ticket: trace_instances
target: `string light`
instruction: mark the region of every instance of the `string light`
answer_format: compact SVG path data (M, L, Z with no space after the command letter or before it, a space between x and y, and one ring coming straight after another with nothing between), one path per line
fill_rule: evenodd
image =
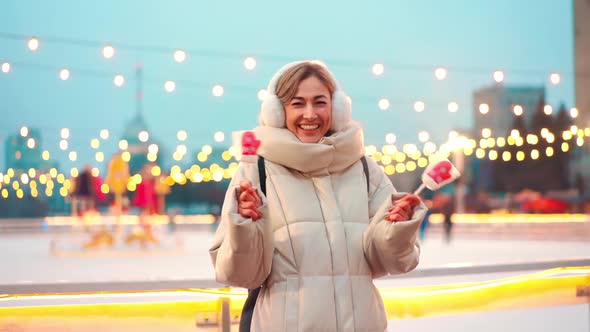
M159 150L159 148L157 144L150 144L148 147L148 152L151 154L157 154Z
M254 57L248 56L250 57L246 57L244 61L244 67L248 70L253 70L256 68L256 64L257 64L256 60Z
M59 78L64 81L69 79L71 74L70 75L70 70L66 68L59 70Z
M379 109L383 110L384 111L390 108L390 103L388 99L384 98L383 98L379 100L378 105Z
M184 62L187 58L187 53L183 50L179 49L174 52L173 57L175 62L180 63Z
M28 127L24 126L22 126L19 131L20 135L23 137L27 137L29 133L29 131Z
M214 135L214 140L219 143L223 142L225 138L225 134L221 131L217 131Z
M558 85L560 83L561 79L560 75L557 73L551 73L549 77L550 82L554 85Z
M188 136L186 131L184 130L179 130L176 135L178 140L180 141L184 141L187 139L187 135Z
M36 142L34 138L29 138L27 141L27 147L30 149L34 149L36 145Z
M386 140L387 144L395 144L397 140L397 138L395 134L393 133L387 133L385 137L385 142Z
M424 111L425 109L425 103L421 101L416 101L414 104L414 110L419 113Z
M447 78L448 73L446 69L441 67L437 68L436 68L434 72L434 75L437 80L443 80Z
M34 37L32 38L30 38L27 43L28 49L33 52L38 50L40 46L40 43L38 39Z
M500 83L504 81L505 77L505 75L503 71L497 70L493 73L493 78L495 82Z
M573 118L577 118L579 114L579 112L577 108L574 107L570 109L570 116Z
M484 103L483 103L479 105L479 112L482 114L486 114L488 113L490 109L488 104Z
M218 85L214 85L212 89L212 94L216 97L221 97L224 93L224 87L222 85L216 84Z
M448 111L452 113L456 113L458 111L459 107L458 103L454 102L450 102L448 105Z
M149 139L149 133L145 130L143 130L138 133L138 139L142 142L144 143L148 141Z
M124 75L118 74L114 76L113 83L118 87L122 87L124 85L125 81Z
M60 131L60 135L63 140L64 138L64 140L69 138L70 136L70 130L67 128L62 128Z
M544 109L544 113L547 115L551 115L553 112L553 107L551 105L547 104L546 104L543 109Z
M174 81L170 80L169 80L164 83L164 85L165 91L169 93L173 92L176 88L176 83Z
M521 116L523 114L524 110L522 106L520 105L514 105L513 110L513 111L516 116Z
M105 45L102 50L102 54L105 59L109 59L113 58L115 54L115 50L113 46L111 45Z
M381 63L377 63L372 65L372 72L375 76L379 76L383 75L384 71L384 65Z
M3 62L0 68L1 71L6 74L10 72L11 70L11 64L7 62Z
M105 140L109 138L109 131L106 129L102 129L100 132L99 137L100 135L101 139Z
M127 142L128 141L123 139L119 141L119 149L122 150L127 150L128 147L129 149L129 143Z
M62 139L61 141L60 139L59 145L60 149L65 151L66 150L68 149L68 141L64 139Z
M418 135L419 139L419 141L423 143L426 142L430 139L430 134L426 131L420 131Z

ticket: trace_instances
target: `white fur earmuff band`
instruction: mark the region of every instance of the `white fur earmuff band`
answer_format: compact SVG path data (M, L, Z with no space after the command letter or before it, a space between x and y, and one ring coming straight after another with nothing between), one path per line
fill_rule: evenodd
M276 95L276 88L281 77L291 68L301 63L308 62L321 65L326 69L336 85L336 89L332 96L332 116L331 131L338 132L344 130L350 122L352 109L350 100L338 83L334 76L325 65L324 63L314 60L309 61L298 61L287 64L280 69L271 79L267 88L267 92L261 106L261 111L259 117L259 121L260 125L281 128L286 127L285 118L285 112L282 104L280 100Z

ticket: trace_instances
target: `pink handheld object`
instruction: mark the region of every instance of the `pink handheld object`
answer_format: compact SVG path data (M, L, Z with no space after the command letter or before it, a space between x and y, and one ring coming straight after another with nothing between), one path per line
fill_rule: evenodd
M242 155L256 155L258 149L260 145L260 140L257 140L255 134L251 131L247 131L243 133L241 141L242 145Z
M461 175L457 168L447 159L443 159L433 164L428 165L428 166L423 173L421 179L422 179L422 183L418 189L413 193L417 195L420 194L423 189L427 188L433 191L437 190L459 178Z

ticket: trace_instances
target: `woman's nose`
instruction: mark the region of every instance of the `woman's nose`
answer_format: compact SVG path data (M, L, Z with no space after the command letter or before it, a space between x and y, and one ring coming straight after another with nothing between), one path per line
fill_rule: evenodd
M316 114L312 104L306 104L303 114L304 118L308 119L312 119L316 117Z

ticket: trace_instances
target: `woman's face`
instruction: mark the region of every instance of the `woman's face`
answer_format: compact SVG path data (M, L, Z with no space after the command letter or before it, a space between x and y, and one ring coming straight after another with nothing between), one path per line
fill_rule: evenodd
M332 111L331 96L327 87L316 77L312 76L300 82L296 95L288 104L284 105L287 129L294 133L299 140L304 143L317 143L327 133L331 126Z

